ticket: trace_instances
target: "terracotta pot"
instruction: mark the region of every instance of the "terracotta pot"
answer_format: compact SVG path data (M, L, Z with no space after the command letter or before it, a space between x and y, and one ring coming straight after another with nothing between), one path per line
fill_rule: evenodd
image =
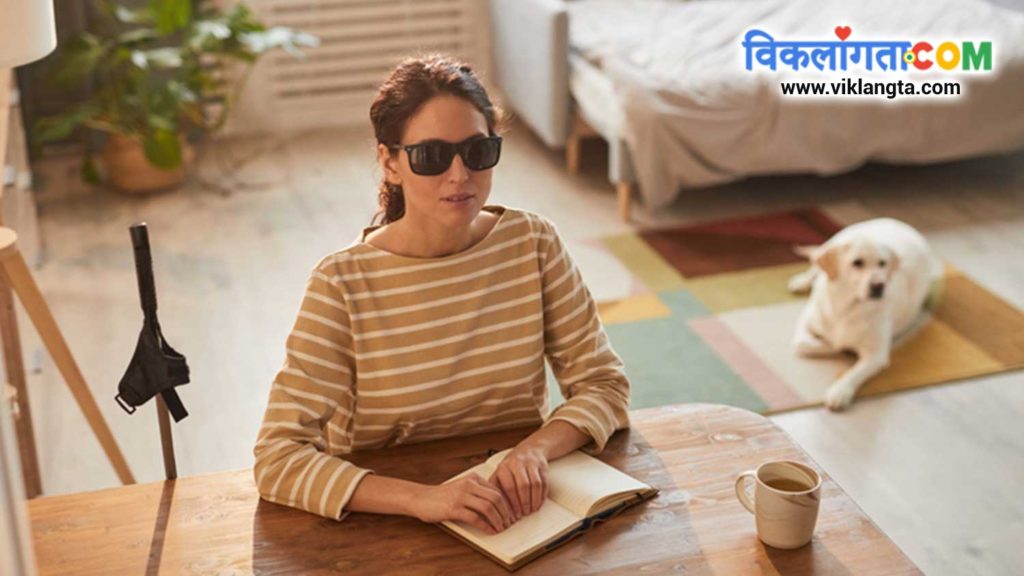
M110 133L102 151L103 161L106 167L107 177L110 183L121 191L129 193L145 193L174 187L180 185L195 157L195 151L183 135L178 136L182 147L182 163L177 169L165 170L152 165L145 156L142 142L128 135Z

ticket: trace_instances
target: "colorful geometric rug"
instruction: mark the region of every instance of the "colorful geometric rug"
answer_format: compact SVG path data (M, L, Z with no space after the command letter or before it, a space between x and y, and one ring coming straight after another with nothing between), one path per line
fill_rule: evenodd
M854 362L853 356L818 359L797 358L789 345L796 322L806 298L790 294L786 287L789 276L805 269L808 263L792 253L792 245L820 244L842 227L818 209L804 210L610 237L589 244L579 253L584 260L602 260L581 266L589 287L605 286L620 294L612 300L595 293L600 313L614 349L622 357L632 384L632 409L682 402L705 402L730 404L766 414L821 404L826 387ZM893 351L889 367L862 387L857 397L894 392L1024 367L1024 314L948 265L944 286L932 319ZM549 374L549 384L556 399L558 387Z

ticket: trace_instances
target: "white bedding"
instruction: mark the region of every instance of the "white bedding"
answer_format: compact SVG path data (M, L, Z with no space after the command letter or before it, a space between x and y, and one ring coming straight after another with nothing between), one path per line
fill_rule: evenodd
M1024 145L1024 15L978 0L862 0L857 3L813 0L697 0L683 3L663 0L585 0L568 3L571 45L610 77L623 115L622 136L629 144L644 201L653 208L672 203L680 187L696 187L722 183L757 174L796 172L832 174L850 170L870 160L897 163L933 162L1006 151ZM780 95L779 80L828 80L868 75L859 67L818 77L805 71L758 74L744 70L742 35L752 28L764 29L778 40L832 40L837 25L850 25L853 39L931 41L987 40L993 42L993 72L970 76L942 71L890 73L869 78L886 81L960 81L964 95L958 98L936 97L887 99L880 97L810 99Z

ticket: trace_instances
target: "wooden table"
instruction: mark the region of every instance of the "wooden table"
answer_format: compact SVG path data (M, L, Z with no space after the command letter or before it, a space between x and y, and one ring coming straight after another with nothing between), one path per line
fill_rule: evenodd
M756 537L753 517L736 500L733 486L736 475L769 459L793 459L821 469L769 419L740 409L711 405L677 405L631 412L632 428L614 435L600 459L662 490L660 494L520 569L516 574L636 574L640 573L735 574L920 574L916 567L824 472L820 515L813 543L792 552L767 548ZM40 574L375 574L502 574L506 571L439 529L407 517L355 513L341 523L259 500L249 469L33 500L29 508ZM350 455L353 461L384 474L435 484L485 459L487 448L509 448L532 431L518 429Z

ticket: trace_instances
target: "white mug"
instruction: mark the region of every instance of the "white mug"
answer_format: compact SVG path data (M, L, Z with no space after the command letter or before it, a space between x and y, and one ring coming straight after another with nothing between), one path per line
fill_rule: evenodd
M769 546L782 549L792 549L804 546L812 539L819 509L821 477L815 470L801 463L789 461L773 461L762 464L755 470L744 472L738 476L735 485L736 495L743 506L755 516L758 537ZM756 481L753 501L747 493L746 481L749 477Z

